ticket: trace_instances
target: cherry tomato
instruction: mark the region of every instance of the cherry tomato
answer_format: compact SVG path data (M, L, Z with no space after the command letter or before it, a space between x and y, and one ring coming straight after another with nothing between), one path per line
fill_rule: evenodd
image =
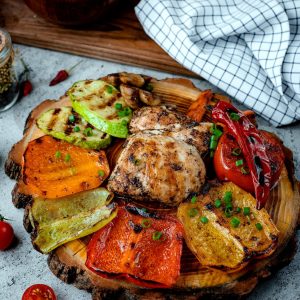
M0 214L0 250L4 250L8 248L11 244L14 238L14 233L13 229L11 225L5 221L3 220L5 220Z
M35 284L26 289L22 297L22 300L57 300L56 296L52 288L44 284Z
M226 133L220 138L214 157L214 169L219 180L224 181L231 181L246 191L254 194L254 188L251 175L250 175L248 167L242 153L236 155L241 151L234 137ZM268 132L264 131L260 131L263 138L266 149L271 165L271 186L274 186L278 181L284 162L284 155L282 147L278 139ZM238 166L236 165L237 161L243 162L243 164Z

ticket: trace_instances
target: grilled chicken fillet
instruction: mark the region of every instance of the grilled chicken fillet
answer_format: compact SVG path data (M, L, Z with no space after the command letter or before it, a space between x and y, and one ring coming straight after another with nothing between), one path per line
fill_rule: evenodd
M136 112L130 124L130 128L133 133L128 139L109 180L108 189L117 194L126 197L130 197L142 201L157 201L169 206L176 206L190 195L198 192L205 181L206 170L201 155L207 151L210 137L209 129L211 125L208 123L198 124L187 117L169 109L163 106L157 107L146 107ZM148 115L149 123L145 122Z
M135 111L133 116L129 125L129 129L131 133L134 133L146 130L159 130L176 131L180 130L184 128L191 128L199 124L188 117L176 111L174 107L160 106L156 106L150 107L146 106Z

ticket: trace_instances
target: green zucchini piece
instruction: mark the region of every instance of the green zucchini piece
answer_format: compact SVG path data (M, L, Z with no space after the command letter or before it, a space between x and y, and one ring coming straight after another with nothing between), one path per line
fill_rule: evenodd
M121 94L116 88L101 80L88 80L84 81L80 81L75 83L67 92L72 102L73 109L92 125L96 128L115 137L126 138L128 134L128 124L132 116L132 111L127 105Z
M32 241L35 248L43 253L48 253L59 246L68 242L85 236L93 233L109 223L117 215L116 204L108 204L112 198L112 194L104 188L100 188L87 191L70 196L48 200L50 199L35 198L29 210L29 219L33 228Z
M108 134L98 130L88 123L70 107L63 107L59 108L51 109L45 112L38 118L37 123L38 128L42 130L46 134L50 135L58 139L64 140L70 143L83 148L94 149L102 149L107 147L111 142L111 136Z

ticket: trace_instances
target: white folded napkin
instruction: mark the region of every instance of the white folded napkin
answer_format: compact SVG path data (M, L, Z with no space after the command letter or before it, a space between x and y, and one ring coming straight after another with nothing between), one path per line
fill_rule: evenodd
M135 9L138 18L147 34L153 39L172 57L188 69L198 74L256 112L276 126L288 124L300 119L300 0L253 0L249 1L227 0L141 0Z

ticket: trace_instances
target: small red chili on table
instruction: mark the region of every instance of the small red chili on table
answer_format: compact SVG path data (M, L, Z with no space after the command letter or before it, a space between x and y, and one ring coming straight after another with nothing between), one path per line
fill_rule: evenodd
M70 76L70 72L83 61L80 61L77 63L68 70L66 70L64 69L59 71L54 78L50 81L49 86L53 86L65 80Z
M21 76L22 79L21 79L19 91L19 99L28 95L32 92L33 88L31 81L30 82L29 78L30 69L21 57L21 62L24 68L24 70Z
M33 89L32 84L29 79L26 80L21 83L21 86L22 96L26 96L30 94L32 90Z

